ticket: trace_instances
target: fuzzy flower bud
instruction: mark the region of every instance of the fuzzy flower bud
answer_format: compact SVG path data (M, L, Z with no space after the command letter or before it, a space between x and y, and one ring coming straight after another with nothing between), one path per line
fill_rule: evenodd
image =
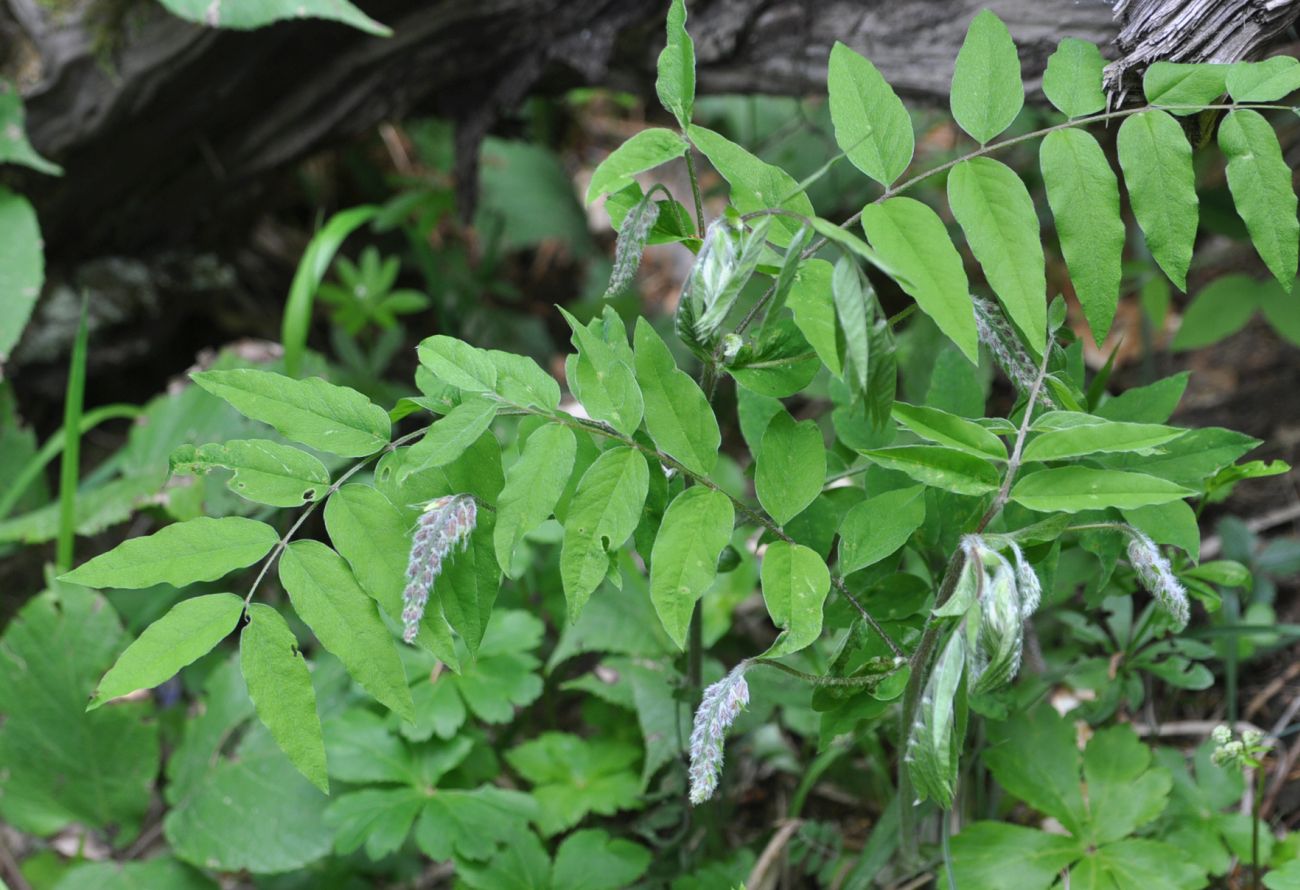
M414 533L406 571L407 583L403 593L403 607L404 642L413 643L418 633L430 592L447 559L457 549L464 549L477 520L477 507L473 496L461 494L437 498L425 504Z
M1027 393L1031 390L1038 373L1037 366L996 304L990 301L972 295L979 341L988 348L996 363L1020 392ZM1039 390L1038 404L1050 410L1056 408L1055 404L1048 394Z
M1148 536L1136 529L1128 528L1130 538L1127 550L1129 559L1142 584L1156 599L1161 606L1174 620L1179 630L1186 626L1190 617L1190 608L1186 590L1174 574L1171 565Z
M616 242L615 255L610 281L603 299L611 299L621 294L631 284L639 267L650 234L658 218L660 209L652 194L644 197L626 216Z
M1016 583L1021 601L1021 610L1022 618L1027 619L1036 612L1041 602L1042 594L1041 582L1037 574L1024 555L1020 547L1014 541L1009 544L1015 560Z
M701 703L695 715L690 741L690 801L692 805L698 805L710 799L716 790L723 763L726 731L749 701L749 690L744 675L748 665L744 661L721 680L704 689Z

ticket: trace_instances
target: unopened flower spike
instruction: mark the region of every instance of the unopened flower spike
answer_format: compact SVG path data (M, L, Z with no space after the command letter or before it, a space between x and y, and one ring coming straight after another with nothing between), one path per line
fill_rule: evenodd
M1142 584L1155 598L1160 605L1173 619L1180 630L1187 625L1190 617L1190 608L1186 590L1175 575L1169 562L1161 553L1151 538L1135 528L1127 527L1129 542L1127 550L1129 560Z
M1038 373L1036 365L1003 315L999 307L991 301L972 295L975 312L978 338L989 350L995 361L1020 392L1027 394L1032 388ZM1040 406L1050 410L1055 409L1056 405L1047 393L1040 390L1037 401Z
M477 521L477 505L472 495L458 494L434 499L423 505L413 538L406 571L407 583L403 593L403 640L412 644L416 638L433 585L453 551L464 548Z
M1015 541L1010 541L1010 548L1014 556L1017 586L1021 602L1021 612L1022 618L1027 619L1037 610L1041 602L1042 592L1041 582L1037 574L1024 555L1020 547Z
M695 716L690 741L690 801L692 805L698 805L710 799L716 790L723 763L726 732L749 701L749 689L744 677L749 662L742 662L722 679L706 688Z

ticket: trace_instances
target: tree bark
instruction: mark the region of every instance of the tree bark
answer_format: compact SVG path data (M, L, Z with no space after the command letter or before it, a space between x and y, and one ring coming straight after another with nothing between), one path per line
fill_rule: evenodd
M434 112L457 122L460 158L472 164L477 144L498 116L528 94L582 84L609 84L651 95L667 0L370 0L365 10L394 29L393 38L376 38L334 23L296 20L253 32L216 31L175 19L154 2L135 3L111 20L117 0L82 0L55 8L45 0L0 0L0 74L18 81L25 95L32 143L68 171L61 180L21 174L21 187L36 202L55 262L116 252L141 253L176 244L210 243L209 230L239 220L269 173L320 149L411 112ZM943 102L967 23L979 8L990 7L1010 26L1032 93L1050 52L1064 36L1079 37L1129 54L1111 68L1114 79L1156 58L1234 60L1258 53L1262 45L1294 20L1300 4L1278 0L1122 0L1114 12L1104 0L694 0L688 24L697 46L701 92L824 92L825 65L831 45L840 39L871 59L900 92L919 99ZM476 179L464 165L460 179L467 190Z

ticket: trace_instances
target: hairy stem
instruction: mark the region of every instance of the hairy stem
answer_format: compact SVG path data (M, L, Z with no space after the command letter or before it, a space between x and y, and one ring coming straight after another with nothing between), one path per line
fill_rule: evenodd
M706 230L706 225L702 199L697 171L692 148L688 147L685 156L686 165L691 186L696 216L697 230L699 237L703 238Z

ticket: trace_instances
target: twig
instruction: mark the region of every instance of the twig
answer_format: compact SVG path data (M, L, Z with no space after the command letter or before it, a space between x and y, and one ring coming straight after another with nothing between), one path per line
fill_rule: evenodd
M1022 420L1007 467L1003 482L994 500L978 524L975 532L980 534L1005 505L1012 485L1021 463L1025 443L1032 418L1033 410L1046 376L1048 362L1051 352L1050 341L1043 353L1043 357L1037 374L1029 392Z
M6 878L11 890L32 890L31 886L27 881L9 847L5 837L3 829L0 829L0 871Z
M762 881L766 879L768 873L785 849L794 833L802 826L804 820L792 819L783 821L768 843L746 879L744 886L750 890L759 890Z

